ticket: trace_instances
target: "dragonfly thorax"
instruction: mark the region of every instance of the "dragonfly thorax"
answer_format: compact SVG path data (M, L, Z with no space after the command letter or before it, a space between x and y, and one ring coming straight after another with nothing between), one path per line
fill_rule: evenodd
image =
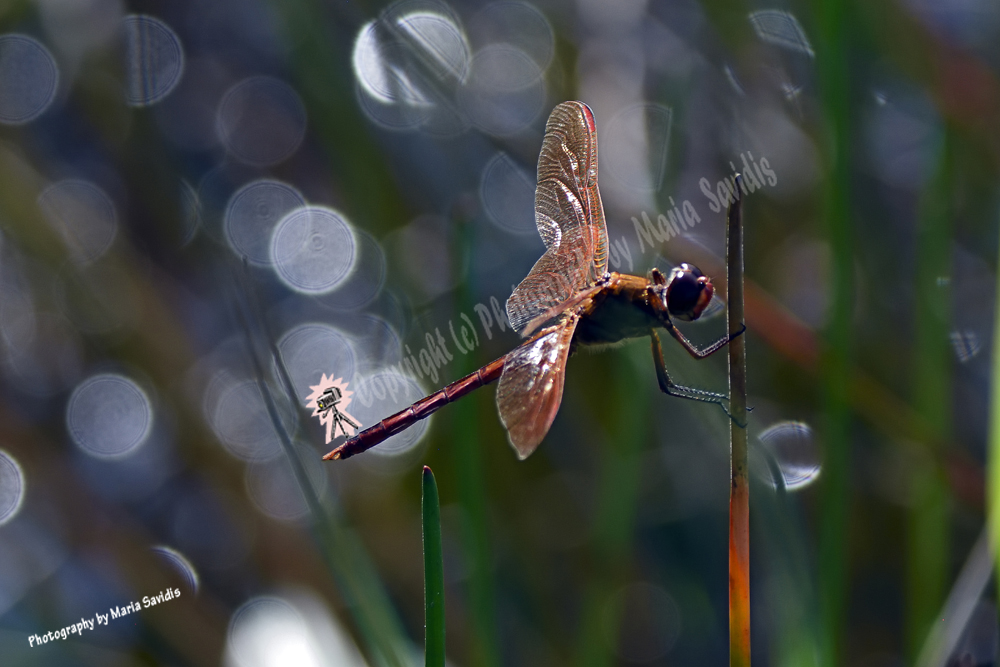
M590 346L612 345L633 338L648 337L650 329L661 325L653 310L643 303L632 290L608 289L596 295L593 306L584 312L577 327L574 339L575 344Z
M670 326L671 318L689 322L697 319L711 300L714 290L710 280L691 264L684 263L673 269L668 278L654 268L647 277L615 273L605 276L598 284L600 291L592 297L583 311L573 340L577 345L602 346L618 343L628 339L648 336L651 329Z

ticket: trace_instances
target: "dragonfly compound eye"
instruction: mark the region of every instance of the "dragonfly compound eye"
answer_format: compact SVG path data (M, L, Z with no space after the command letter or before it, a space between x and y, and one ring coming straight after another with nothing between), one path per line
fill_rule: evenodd
M709 278L704 276L694 265L683 263L672 270L666 293L667 306L671 316L684 321L692 321L697 319L711 300L714 290Z

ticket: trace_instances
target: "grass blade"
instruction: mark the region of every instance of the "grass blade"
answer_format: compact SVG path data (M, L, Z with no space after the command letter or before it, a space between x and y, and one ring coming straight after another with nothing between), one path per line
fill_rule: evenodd
M851 57L849 25L851 5L838 0L824 0L818 4L816 15L820 38L817 51L817 64L826 125L825 165L827 172L823 201L825 231L831 254L829 322L825 332L820 365L823 419L822 437L824 444L821 520L819 540L819 579L823 634L820 661L825 666L842 664L843 632L851 583L848 576L851 439L851 388L854 347L852 318L856 306L854 287L855 258L851 213Z
M485 402L490 402L489 413L496 414L495 401L491 394L478 393L451 406L451 441L455 443L453 461L459 501L463 511L461 523L461 540L468 576L465 591L471 635L471 647L468 664L474 667L500 667L501 653L496 630L497 626L496 613L497 606L492 563L494 555L489 534L489 487L480 445L483 441L477 413ZM476 225L461 212L456 212L454 219L459 230L459 239L454 255L456 266L464 263L463 257L470 256L475 247ZM458 290L458 312L471 312L475 303L475 273L471 272ZM456 375L460 377L477 370L476 356L471 353L456 358Z
M945 602L938 615L941 621L933 625L928 633L921 651L915 663L916 667L946 667L956 648L959 644L992 577L994 556L991 550L989 525L987 524L974 545Z
M992 554L997 558L997 574L998 590L1000 590L1000 352L1000 307L994 305L995 312L993 350L993 360L989 432L987 447L987 526ZM998 285L1000 285L1000 271L998 271Z
M649 391L634 391L638 381L635 365L649 363L648 348L638 345L618 351L608 371L614 383L607 397L616 401L610 413L615 416L609 425L607 447L602 448L601 473L593 532L593 561L596 567L584 591L582 616L574 664L580 667L608 667L615 664L614 642L609 642L607 628L618 629L621 620L617 612L609 612L608 602L615 590L624 584L632 566L633 539L640 496L640 485L635 482L643 477L643 447L650 434L647 416L653 393Z
M914 406L925 419L925 437L918 443L930 455L920 458L912 473L913 505L910 512L907 557L907 593L905 622L907 662L913 665L930 631L938 626L950 575L949 539L950 535L948 483L943 465L946 442L951 435L952 360L953 356L949 336L951 301L948 283L940 278L952 274L952 151L951 133L946 127L937 172L921 198L918 219L914 362Z
M403 667L407 662L405 651L405 633L359 537L323 506L310 482L295 445L298 435L287 431L278 413L276 400L266 379L263 360L255 344L251 317L262 329L272 360L278 368L281 381L288 393L287 400L297 402L285 368L264 319L244 261L242 272L237 270L232 299L236 318L244 332L247 349L268 414L310 512L310 524L321 554L340 592L346 601L373 660L380 667Z
M425 594L425 667L445 667L445 621L443 561L439 497L435 478L431 469L424 465L422 477L422 512Z

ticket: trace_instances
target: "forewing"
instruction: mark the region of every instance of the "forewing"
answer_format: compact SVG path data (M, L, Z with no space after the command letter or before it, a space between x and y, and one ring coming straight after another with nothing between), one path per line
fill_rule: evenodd
M558 411L562 399L566 368L571 342L579 317L576 313L566 315L555 325L535 339L525 343L507 355L497 391L497 401L500 418L508 432L508 437L518 456L522 460L531 454L546 435Z
M547 250L522 282L514 291L507 303L508 316L514 329L523 334L526 325L540 315L572 297L577 290L594 282L606 272L608 252L607 232L597 181L597 141L596 128L591 110L581 102L564 102L555 107L548 120L539 159L535 206L537 227Z

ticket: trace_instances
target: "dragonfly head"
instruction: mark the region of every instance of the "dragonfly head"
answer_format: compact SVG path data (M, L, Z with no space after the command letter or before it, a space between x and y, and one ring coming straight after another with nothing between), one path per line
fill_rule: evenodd
M697 320L711 301L714 291L710 278L704 276L698 268L691 264L683 263L672 270L663 294L664 304L672 317L684 321L690 321Z

